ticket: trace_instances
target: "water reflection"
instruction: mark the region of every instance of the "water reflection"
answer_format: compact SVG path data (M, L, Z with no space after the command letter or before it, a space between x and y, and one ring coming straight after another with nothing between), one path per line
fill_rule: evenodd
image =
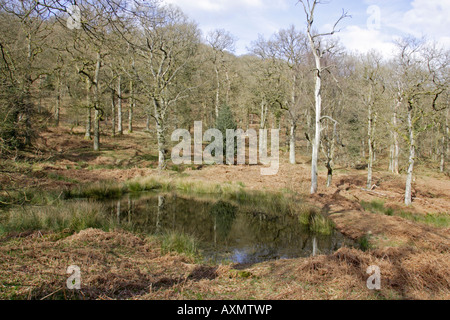
M319 254L330 254L346 244L351 245L353 243L337 232L330 236L313 235L300 224L297 217L280 215L264 212L264 208L237 206L225 201L216 201L198 199L194 200L175 195L164 195L148 194L138 198L128 197L111 205L110 211L116 215L121 224L127 223L134 231L152 234L160 234L167 231L183 232L196 237L200 242L200 248L205 259L217 263L228 261L243 264L257 263L270 260L315 256Z

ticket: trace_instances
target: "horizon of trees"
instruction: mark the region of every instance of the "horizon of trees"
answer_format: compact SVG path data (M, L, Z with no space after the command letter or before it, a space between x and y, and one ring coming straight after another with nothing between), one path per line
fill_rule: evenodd
M425 40L408 37L398 40L396 57L388 60L375 51L358 55L347 52L336 37L338 22L329 34L319 34L313 27L314 14L321 3L316 0L303 0L306 18L299 16L298 25L307 24L304 31L293 26L277 32L267 40L261 36L252 43L249 54L239 57L233 54L236 38L227 31L220 28L203 36L196 23L175 7L162 5L157 1L124 0L76 1L80 9L80 28L68 28L67 23L70 1L0 0L0 157L15 157L22 150L31 146L42 127L39 119L44 116L56 126L60 125L62 114L71 127L85 126L85 138L93 141L93 150L101 150L101 134L123 135L125 130L133 133L135 121L145 121L147 130L156 135L160 170L166 169L169 155L168 135L171 129L192 127L195 121L202 121L206 127L214 127L223 105L230 109L241 128L276 128L284 132L290 163L295 164L299 149L312 153L312 179L311 193L316 193L318 164L327 167L329 187L336 165L356 166L367 165L367 189L373 189L373 168L376 163L382 163L394 174L406 173L405 204L412 204L414 169L417 164L431 161L437 164L436 169L448 175L449 133L449 51ZM347 16L345 11L338 23Z

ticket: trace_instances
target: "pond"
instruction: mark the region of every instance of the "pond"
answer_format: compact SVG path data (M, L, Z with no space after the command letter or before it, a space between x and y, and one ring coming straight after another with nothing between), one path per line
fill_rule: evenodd
M329 235L314 234L306 227L300 223L298 217L274 212L267 212L257 206L241 206L227 201L185 197L174 194L146 194L138 197L134 196L129 196L124 199L108 204L108 209L115 218L118 224L132 225L134 231L157 235L167 232L183 233L195 237L202 255L206 261L214 263L230 262L240 264L252 264L271 260L307 257L319 254L331 254L343 246L354 246L353 242L335 230Z

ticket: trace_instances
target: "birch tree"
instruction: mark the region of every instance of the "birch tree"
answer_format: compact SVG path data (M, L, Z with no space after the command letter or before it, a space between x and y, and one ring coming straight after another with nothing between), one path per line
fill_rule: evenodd
M213 55L212 57L216 79L215 105L215 109L216 119L217 119L219 115L220 101L220 94L222 83L221 85L220 74L221 69L225 69L225 74L227 81L227 95L226 102L228 105L228 98L230 87L231 85L225 58L225 51L233 52L235 48L235 39L230 33L223 29L216 29L208 34L206 38L207 43L211 46Z
M324 65L323 56L335 47L324 42L324 37L331 36L338 32L337 27L342 20L349 16L344 11L341 16L334 25L332 31L327 33L320 33L315 31L314 28L315 15L317 6L322 2L318 0L301 0L299 1L303 6L306 17L307 27L307 35L311 51L314 57L315 65L315 69L314 71L316 80L315 89L315 135L312 144L312 163L311 194L315 194L318 190L318 168L319 152L321 141L321 135L322 129L321 124L322 120L322 83L323 73L331 67Z
M407 141L409 149L408 164L405 193L405 205L411 205L413 200L412 188L414 171L417 153L417 143L418 135L427 128L421 127L421 121L427 109L427 105L431 105L433 109L428 111L436 111L438 99L446 89L445 79L443 79L444 71L448 66L449 61L438 49L430 47L428 49L425 41L409 37L399 40L397 44L399 51L397 59L399 80L402 94L403 105L406 110L407 120Z

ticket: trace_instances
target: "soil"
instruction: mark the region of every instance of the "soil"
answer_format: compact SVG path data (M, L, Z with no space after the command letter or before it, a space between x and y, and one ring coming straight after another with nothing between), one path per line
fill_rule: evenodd
M323 209L335 223L339 231L356 240L366 236L371 246L367 252L355 249L343 248L333 255L282 261L274 261L252 266L208 266L196 264L192 259L178 255L162 255L157 242L121 232L106 233L98 230L87 230L75 235L30 233L10 235L4 238L0 251L0 298L38 299L69 298L104 299L301 299L450 299L450 230L407 220L400 217L368 212L362 208L361 202L384 201L386 208L418 214L450 214L450 179L436 170L419 166L414 183L413 206L407 207L403 204L405 176L388 174L382 166L375 171L372 190L365 190L366 171L347 168L336 168L331 188L326 188L326 170L320 171L318 195L309 196L310 170L307 157L298 156L298 165L288 164L288 154L283 154L278 175L265 177L260 174L261 166L189 166L181 173L170 170L163 175L182 177L188 180L220 183L229 182L242 183L246 189L271 191L290 190L302 195L305 200ZM0 165L0 184L4 190L18 190L31 187L46 190L57 190L100 181L124 182L133 178L158 175L154 136L137 128L136 133L114 138L103 136L101 152L91 152L92 142L84 140L82 130L72 132L64 128L49 128L38 140L35 147L15 163L6 159ZM72 263L83 264L83 289L77 293L65 290L66 268ZM367 268L372 265L380 266L382 273L382 289L378 291L367 290ZM240 269L247 270L244 277Z

